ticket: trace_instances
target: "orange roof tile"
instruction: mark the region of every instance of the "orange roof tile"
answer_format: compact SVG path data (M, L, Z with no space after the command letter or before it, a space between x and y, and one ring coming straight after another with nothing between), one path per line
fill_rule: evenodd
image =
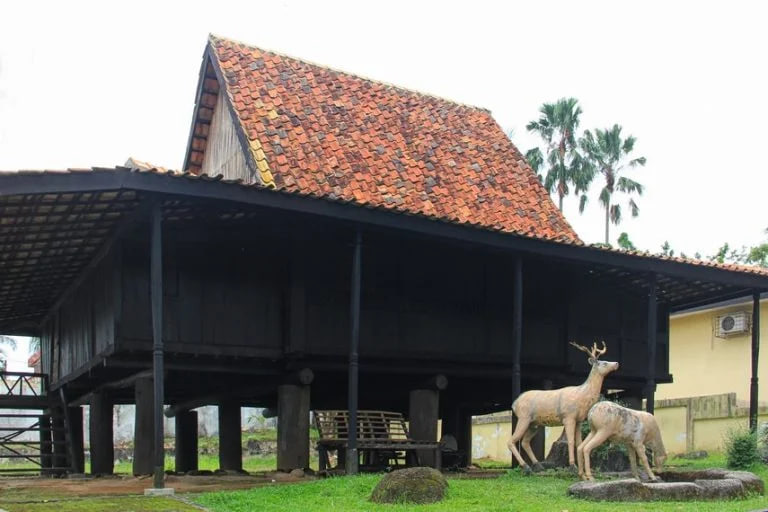
M542 239L582 244L522 156L487 110L468 106L340 72L211 35L207 49L249 147L252 170L263 185L285 191L378 207ZM186 170L198 172L202 153L191 148ZM200 80L210 81L203 73ZM206 107L199 101L198 110Z

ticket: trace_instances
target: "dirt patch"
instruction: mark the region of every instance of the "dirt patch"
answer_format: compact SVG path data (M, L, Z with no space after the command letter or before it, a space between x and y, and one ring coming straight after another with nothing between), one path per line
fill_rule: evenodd
M0 502L8 500L16 501L26 497L34 500L58 497L111 496L143 494L144 489L152 487L152 477L139 478L130 476L114 476L76 479L39 477L29 478L0 478ZM278 483L289 483L303 481L311 478L297 478L286 474L268 473L250 475L166 476L166 487L173 487L177 493L196 493L245 489Z

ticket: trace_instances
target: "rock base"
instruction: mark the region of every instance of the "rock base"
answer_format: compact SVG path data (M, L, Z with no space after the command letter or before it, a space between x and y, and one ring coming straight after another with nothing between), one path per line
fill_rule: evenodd
M740 498L752 493L764 494L764 482L753 473L742 471L732 471L717 469L709 470L677 472L664 472L659 474L660 482L641 482L635 479L626 479L610 481L584 481L571 485L568 490L568 495L583 499L598 501L676 501L707 500L723 500Z

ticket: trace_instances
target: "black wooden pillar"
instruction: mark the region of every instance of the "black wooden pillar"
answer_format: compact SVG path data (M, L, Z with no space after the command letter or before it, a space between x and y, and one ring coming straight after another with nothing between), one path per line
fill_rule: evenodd
M63 468L67 468L67 452L64 416L59 407L51 417L51 422L52 450L53 454L52 458L53 472L59 474L63 472Z
M84 473L84 441L83 412L82 407L68 407L69 429L69 434L71 446L71 451L73 459L71 465L72 468L75 473Z
M162 264L162 206L160 201L156 201L153 206L151 220L151 248L150 277L153 344L154 420L154 475L153 484L155 488L164 488L164 417L163 413L164 393L163 350L162 330L163 324L163 287Z
M756 432L758 417L758 369L759 355L760 333L760 292L753 292L753 299L752 317L751 372L750 395L749 427L752 432Z
M657 336L657 315L658 311L657 298L657 279L655 274L652 274L649 279L649 286L647 310L647 359L646 382L646 412L654 414L654 408L656 381L656 358Z
M439 391L435 389L417 389L410 392L409 403L409 432L414 439L437 441L437 431L439 415L438 409L439 405ZM419 450L418 452L421 465L434 467L436 463L435 458L435 454L433 450Z
M219 461L220 469L225 470L238 471L242 470L241 407L239 402L226 400L221 402L218 408L219 442Z
M281 471L290 471L294 469L309 469L309 423L310 401L310 387L306 385L290 384L285 384L278 387L277 469Z
M352 263L350 311L350 339L348 385L349 438L345 465L347 474L358 474L357 424L358 396L358 383L359 363L358 358L360 315L361 278L362 254L361 256L362 233L358 227L355 234L355 239L353 247L353 259Z
M135 385L134 453L132 469L134 476L148 475L153 473L154 455L153 422L153 379L148 377L136 379Z
M512 374L513 378L512 387L512 402L517 399L521 392L521 364L522 330L523 284L522 257L519 256L515 258L513 282L513 324L512 328L513 346L513 363Z
M113 415L113 404L107 393L98 391L93 393L90 400L89 431L91 463L91 474L96 475L112 474L114 469Z
M41 475L50 475L53 464L53 449L51 433L51 420L50 411L44 411L44 414L38 417L40 428L39 434L41 459Z
M175 416L175 472L188 472L198 470L198 412L186 410L178 412Z

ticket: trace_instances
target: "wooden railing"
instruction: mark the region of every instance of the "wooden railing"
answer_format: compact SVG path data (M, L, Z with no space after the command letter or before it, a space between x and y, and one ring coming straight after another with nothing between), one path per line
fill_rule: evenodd
M36 396L41 397L46 396L48 389L48 375L40 373L12 372L2 371L0 374L0 397L5 396Z

